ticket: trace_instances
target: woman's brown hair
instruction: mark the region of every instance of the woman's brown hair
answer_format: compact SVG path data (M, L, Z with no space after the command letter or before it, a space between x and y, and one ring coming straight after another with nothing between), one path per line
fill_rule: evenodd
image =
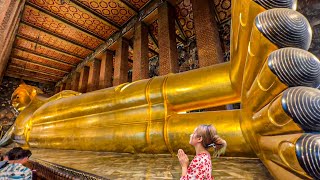
M197 135L202 137L202 144L206 149L212 147L214 148L214 152L213 156L215 157L219 156L224 153L226 148L227 144L225 140L218 136L217 131L215 127L211 125L199 125L197 128Z

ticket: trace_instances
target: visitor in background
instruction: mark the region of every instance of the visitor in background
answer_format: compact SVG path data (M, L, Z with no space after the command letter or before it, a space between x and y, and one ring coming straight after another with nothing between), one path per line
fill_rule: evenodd
M9 154L11 157L15 154L19 152L18 151L24 150L20 147L15 147L13 148L6 153L2 156L2 161L0 163L0 169L4 168L5 166L9 164Z
M214 158L225 152L225 150L227 145L226 141L219 137L216 130L214 126L210 125L199 125L190 136L190 140L189 142L195 149L196 155L193 159L189 165L189 160L187 156L182 149L178 149L178 157L180 164L182 168L182 174L180 180L198 180L203 179L212 180L213 178L211 174L212 170L211 156L208 150L210 147L214 148Z
M27 180L32 179L32 171L28 168L22 165L25 164L28 160L28 159L32 154L30 150L25 150L19 147L17 147L12 149L6 154L8 158L7 164L6 162L4 167L3 165L0 169L0 179L23 179Z

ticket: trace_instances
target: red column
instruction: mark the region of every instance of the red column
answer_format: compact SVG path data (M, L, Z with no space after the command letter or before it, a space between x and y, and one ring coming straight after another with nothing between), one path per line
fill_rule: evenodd
M208 66L219 63L224 62L222 48L220 39L219 34L217 22L216 22L213 10L214 5L212 0L191 0L192 4L195 29L196 38L198 51L199 63L199 67L203 67Z
M159 53L160 75L165 75L169 73L174 73L178 72L178 61L177 46L176 42L175 25L175 8L168 3L169 2L165 2L158 8L159 20L158 39L159 49Z
M132 81L135 81L143 79L148 79L149 77L149 62L148 53L149 49L148 44L148 26L142 22L138 22L135 26L134 46L133 49L133 70Z
M79 84L79 90L81 93L85 93L87 89L88 78L89 72L89 67L85 66L84 66L82 70L81 69Z
M14 40L15 36L21 16L19 15L21 12L24 6L25 2L25 0L4 0L0 1L0 54L0 83L1 83L9 57Z
M115 86L124 83L128 82L128 49L129 45L128 41L123 38L122 38L118 40L118 46L116 51L114 69L114 74L113 85Z
M71 79L69 79L66 81L66 85L65 90L71 90Z
M78 72L74 72L74 73L72 77L71 90L76 91L78 91L80 77L80 73Z
M100 73L101 63L99 59L94 59L90 64L89 76L88 81L87 92L93 91L98 89L99 85L99 77Z
M113 67L113 54L111 51L107 50L107 51L103 53L101 60L100 78L99 85L99 89L107 88L108 87L112 87L112 83Z

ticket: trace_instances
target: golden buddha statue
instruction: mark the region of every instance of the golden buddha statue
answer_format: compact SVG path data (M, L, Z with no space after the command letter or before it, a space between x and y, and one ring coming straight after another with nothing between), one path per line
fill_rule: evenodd
M63 91L50 98L42 98L36 88L21 84L12 95L13 105L18 109L23 110L18 117L12 130L16 142L29 147L141 153L175 153L179 149L185 149L188 154L194 150L188 144L189 135L198 124L214 124L222 138L228 142L226 155L230 156L259 157L275 178L280 179L320 179L319 159L320 137L319 133L320 107L320 90L320 62L315 56L306 51L310 45L312 33L308 21L299 13L295 11L296 0L237 0L232 3L231 61L182 73L156 77L82 94L71 91ZM195 113L186 113L193 110L229 104L241 102L241 109Z

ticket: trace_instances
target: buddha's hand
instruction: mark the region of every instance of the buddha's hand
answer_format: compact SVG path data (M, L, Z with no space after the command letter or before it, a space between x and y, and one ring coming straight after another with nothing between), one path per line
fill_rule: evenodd
M275 178L280 179L300 178L301 179L320 179L320 133L320 95L320 62L314 55L305 50L309 48L311 40L311 29L307 20L299 13L293 10L287 9L271 9L260 14L256 17L252 31L245 65L241 97L242 108L241 113L241 127L247 141Z

